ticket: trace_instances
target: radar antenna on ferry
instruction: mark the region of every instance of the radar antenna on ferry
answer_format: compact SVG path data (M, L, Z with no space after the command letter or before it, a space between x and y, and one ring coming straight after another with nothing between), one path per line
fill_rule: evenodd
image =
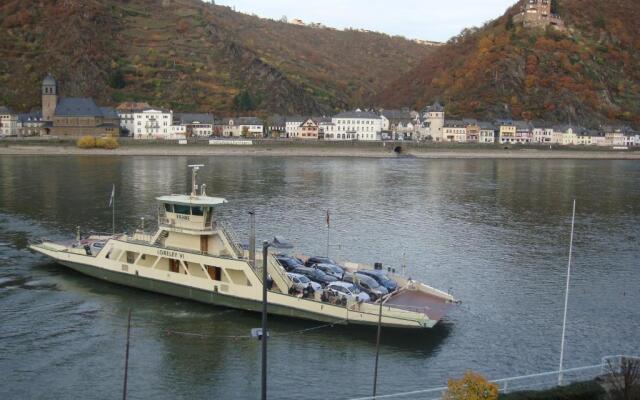
M198 188L196 180L197 174L200 168L204 167L204 165L202 164L196 164L194 165L187 165L189 166L187 167L192 169L192 187L191 196L195 197L196 195L197 197L197 190ZM203 194L204 196L204 191Z

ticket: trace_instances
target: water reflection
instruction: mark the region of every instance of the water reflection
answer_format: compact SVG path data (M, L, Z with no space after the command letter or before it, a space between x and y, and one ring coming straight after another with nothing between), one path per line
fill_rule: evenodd
M127 308L134 308L134 336L131 365L131 398L220 397L254 398L258 391L260 364L258 342L220 337L244 335L259 324L259 314L216 308L108 284L76 274L26 251L27 240L42 237L58 239L74 236L77 224L86 230L111 231L111 210L107 207L112 183L117 187L117 230L136 227L142 215L152 224L155 219L155 196L188 191L191 180L186 164L207 164L200 174L209 194L226 197L230 202L217 210L246 239L248 232L247 210L256 209L259 239L281 234L297 245L296 252L324 254L326 249L325 211L331 209L331 256L363 262L379 261L398 269L405 258L408 274L443 289L450 289L464 301L439 328L426 332L401 333L385 330L382 338L380 388L384 393L444 384L447 378L473 368L493 378L556 369L562 316L571 199L579 199L574 249L575 267L569 309L567 353L569 367L590 364L607 354L632 353L640 346L637 330L640 298L637 241L640 210L640 165L636 162L615 161L339 159L204 157L1 157L0 166L0 316L5 323L0 326L0 375L13 385L0 385L0 396L9 398L58 397L88 397L120 386ZM346 397L370 394L376 329L336 327L273 339L271 349L271 395L278 398L300 398L291 389L292 378L303 380L306 398ZM286 333L315 326L314 322L272 318L273 333ZM213 335L206 338L187 338L166 333L177 330ZM320 370L332 381L316 379Z

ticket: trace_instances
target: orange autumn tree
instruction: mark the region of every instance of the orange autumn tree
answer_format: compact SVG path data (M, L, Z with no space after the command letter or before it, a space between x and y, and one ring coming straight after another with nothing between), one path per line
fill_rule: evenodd
M444 400L498 400L498 386L489 382L481 375L468 370L461 379L457 380L451 379L448 382L448 388L443 397Z

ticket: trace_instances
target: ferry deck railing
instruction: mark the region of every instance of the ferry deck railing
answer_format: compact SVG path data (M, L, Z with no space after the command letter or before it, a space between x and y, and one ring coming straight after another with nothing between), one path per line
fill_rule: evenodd
M613 374L620 373L622 366L622 361L631 359L640 361L640 357L636 356L620 355L602 357L600 364L586 366L526 375L490 380L490 382L498 385L499 392L504 393L526 390L540 390L549 389L557 386L560 373L562 374L564 384L586 381ZM449 387L446 386L382 395L352 398L348 400L408 399L412 399L418 397L425 400L441 400Z

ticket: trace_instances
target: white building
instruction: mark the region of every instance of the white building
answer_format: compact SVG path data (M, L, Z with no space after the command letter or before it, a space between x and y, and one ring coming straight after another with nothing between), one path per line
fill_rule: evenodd
M135 132L134 114L152 108L148 103L126 102L122 103L116 107L116 111L120 120L121 130L126 134L130 136L134 136Z
M480 128L479 143L490 144L495 144L496 128L491 123L483 122L478 123Z
M173 112L169 110L151 108L133 113L133 137L137 139L180 139L185 138L186 128L182 128L174 127L173 122Z
M549 144L553 143L554 135L554 128L533 128L533 143L540 144Z
M18 116L14 114L8 107L0 106L0 136L17 135L18 130L17 128L18 120Z
M299 133L299 128L308 118L300 116L295 116L293 117L287 117L285 124L285 133L287 138L294 138L298 137Z
M382 120L379 115L372 112L358 110L354 111L344 112L332 117L332 122L335 126L335 134L333 140L349 140L372 141L381 140L382 124Z
M42 132L45 123L42 117L42 112L38 111L29 113L23 114L18 115L18 119L17 124L18 135L23 136L40 136Z
M264 127L263 123L260 119L253 117L240 117L236 118L231 118L225 121L223 128L223 137L244 137L263 138L264 132Z

